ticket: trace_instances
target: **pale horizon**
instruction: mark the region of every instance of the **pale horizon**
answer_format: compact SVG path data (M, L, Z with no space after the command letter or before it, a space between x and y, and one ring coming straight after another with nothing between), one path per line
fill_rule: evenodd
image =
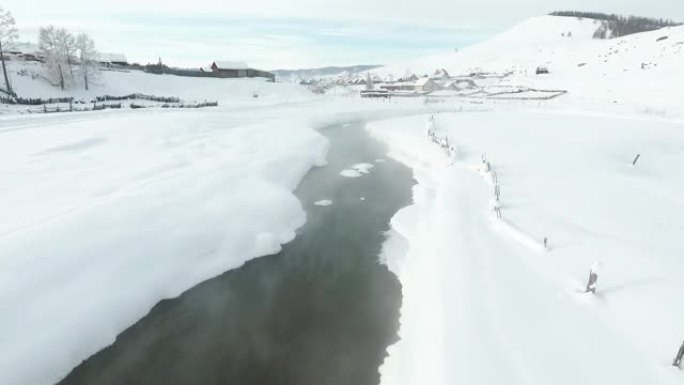
M16 16L21 41L36 42L38 29L42 26L52 24L92 35L100 52L124 53L130 62L147 63L156 62L160 56L166 64L181 67L207 66L213 60L238 60L263 69L290 69L367 64L384 64L459 49L482 41L530 17L543 15L555 10L588 10L680 20L684 20L684 13L676 0L665 0L656 5L635 1L605 0L600 8L590 1L557 1L550 7L547 2L537 0L525 5L512 4L502 0L485 0L475 4L430 0L417 4L413 2L381 0L370 4L356 0L345 2L321 2L302 0L276 4L263 0L229 6L217 0L189 3L178 1L120 1L115 4L93 4L87 1L73 0L57 6L44 0L29 2L10 0L3 5Z

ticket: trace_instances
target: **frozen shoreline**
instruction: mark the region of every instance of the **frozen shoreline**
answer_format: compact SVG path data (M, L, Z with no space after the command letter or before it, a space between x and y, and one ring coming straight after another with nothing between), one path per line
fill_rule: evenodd
M356 101L341 104L324 98L261 109L232 109L227 106L201 111L161 111L85 113L31 116L2 116L2 169L5 186L0 204L0 255L4 265L0 272L0 305L13 315L0 320L0 354L10 359L0 361L0 382L16 384L53 384L84 359L112 343L118 334L137 321L162 299L176 297L190 287L233 268L250 259L277 252L306 221L301 204L292 192L310 168L326 164L327 142L315 129L336 122L433 111L413 101L384 106Z
M682 204L672 193L684 178L681 171L665 166L681 162L680 155L662 149L684 141L681 123L650 123L647 129L632 120L575 116L559 119L553 114L501 112L477 115L441 114L435 119L437 135L447 135L458 150L455 161L425 136L426 116L395 119L369 124L371 135L389 144L389 156L413 168L417 184L414 188L414 204L398 212L392 219L393 231L382 257L402 281L404 300L401 312L400 341L388 349L389 357L381 368L382 385L435 383L520 384L536 383L583 384L594 380L624 384L679 383L682 375L669 367L684 320L683 308L671 305L667 293L681 292L684 266L678 258L676 229L648 231L654 224L672 221ZM491 207L493 186L491 175L480 168L481 155L486 153L502 187L502 220L496 218ZM596 297L580 294L588 270L594 261L605 262ZM651 163L630 169L633 147L649 153ZM550 237L550 250L544 250L542 239ZM644 253L649 254L649 264L643 265ZM620 148L625 150L624 160L619 160Z

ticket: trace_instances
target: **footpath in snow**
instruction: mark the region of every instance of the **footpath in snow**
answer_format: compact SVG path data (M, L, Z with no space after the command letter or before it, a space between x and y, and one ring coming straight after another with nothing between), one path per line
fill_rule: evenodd
M682 124L537 113L503 113L441 114L427 127L439 138L448 138L453 156L427 138L425 116L389 120L369 125L370 134L388 143L390 156L413 167L418 184L414 189L414 204L396 214L384 258L403 284L400 341L389 349L389 356L381 370L383 384L596 384L681 384L682 374L670 366L683 336L684 312L681 299L684 271L679 242L684 202L678 192L684 185L683 155L677 149L684 145ZM596 296L582 293L592 263L602 262ZM493 205L495 177L501 189L501 205ZM408 241L408 248L391 248L403 238ZM635 168L631 164L637 152L643 156ZM491 173L482 164L483 155L490 164ZM498 219L493 207L500 207L502 219ZM544 237L549 239L549 249L543 247Z

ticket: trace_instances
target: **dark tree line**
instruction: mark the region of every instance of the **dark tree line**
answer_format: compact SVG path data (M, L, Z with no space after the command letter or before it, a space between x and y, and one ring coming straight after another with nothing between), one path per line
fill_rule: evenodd
M594 38L602 39L619 37L637 33L657 30L662 28L682 25L682 23L677 23L670 19L661 19L633 16L625 16L614 14L609 14L593 12L565 11L557 11L550 14L554 16L561 16L583 18L598 20L602 23L594 34Z

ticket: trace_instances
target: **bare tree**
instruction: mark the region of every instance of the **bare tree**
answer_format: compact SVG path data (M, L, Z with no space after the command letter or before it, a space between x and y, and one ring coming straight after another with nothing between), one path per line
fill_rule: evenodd
M55 35L56 41L62 54L68 68L72 80L74 80L73 63L74 56L76 52L77 48L76 40L73 35L63 28L60 28L55 31Z
M80 73L84 80L85 90L89 90L89 85L98 72L95 62L98 54L95 48L94 40L84 33L82 33L77 36L76 41L77 49L79 54L80 66Z
M5 86L4 88L0 88L0 91L11 96L16 96L16 95L12 88L7 71L3 49L8 49L14 42L18 36L15 20L9 11L7 11L0 7L0 60L2 68Z
M39 48L42 54L45 58L45 63L47 67L48 75L47 80L52 84L56 86L60 86L63 91L65 87L64 68L67 64L63 51L60 46L57 35L57 29L51 25L46 27L41 27L39 33Z

